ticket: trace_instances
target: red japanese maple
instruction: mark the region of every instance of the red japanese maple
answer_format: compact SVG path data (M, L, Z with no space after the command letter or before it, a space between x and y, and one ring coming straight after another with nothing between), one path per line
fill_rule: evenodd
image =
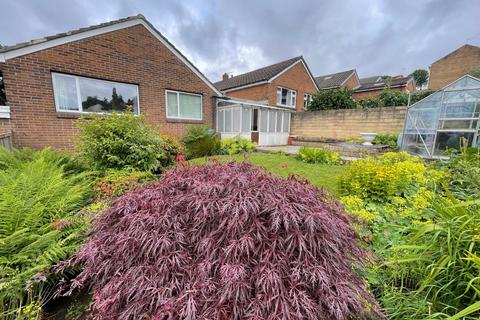
M96 319L362 319L370 317L382 317L375 301L354 269L361 268L369 255L359 245L347 218L340 206L331 201L326 201L323 193L306 182L291 178L286 180L272 176L260 168L247 164L224 164L212 163L207 165L179 167L167 172L159 182L119 198L106 213L95 222L92 237L80 250L72 262L83 265L83 272L72 282L72 287L92 285L95 295L91 316Z

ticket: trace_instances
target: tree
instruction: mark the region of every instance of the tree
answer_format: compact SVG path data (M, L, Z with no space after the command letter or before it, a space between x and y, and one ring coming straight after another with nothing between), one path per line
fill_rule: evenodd
M429 76L429 74L427 70L422 69L418 69L413 72L413 76L417 87L420 88L425 84L427 83Z
M326 110L339 109L350 109L355 108L356 104L352 97L352 91L347 89L333 89L329 90L321 90L315 94L313 99L308 108L308 111Z
M480 79L480 65L472 69L468 72L468 74L476 78Z

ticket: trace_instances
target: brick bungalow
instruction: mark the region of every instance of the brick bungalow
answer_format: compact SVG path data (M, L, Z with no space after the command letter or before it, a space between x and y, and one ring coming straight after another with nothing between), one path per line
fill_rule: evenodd
M218 100L217 117L216 127L223 138L240 135L260 145L286 145L290 130L291 113L305 110L312 99L314 94L318 91L318 87L303 57L296 57L284 61L236 76L223 75L223 79L214 85L227 97Z
M480 47L466 44L433 63L430 67L430 72L428 84L428 88L434 90L440 89L458 79L469 72L475 69L480 69Z
M162 132L179 136L184 134L186 126L192 124L205 124L213 127L215 97L223 95L204 75L157 30L143 16L139 15L15 45L0 48L0 76L3 80L5 92L0 100L0 134L12 130L14 146L39 148L50 146L62 149L72 149L76 130L75 122L82 114L95 113L105 113L133 108L134 112L145 114L148 123L159 126Z
M345 71L326 75L318 76L315 79L317 83L320 90L336 89L345 88L351 90L353 90L360 87L360 80L357 73L355 69Z

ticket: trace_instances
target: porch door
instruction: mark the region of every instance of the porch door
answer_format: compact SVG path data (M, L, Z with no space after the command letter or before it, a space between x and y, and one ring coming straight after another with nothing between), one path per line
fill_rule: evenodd
M259 113L258 108L254 108L253 107L252 112L251 133L251 141L254 143L258 144L259 142L258 122L258 115Z

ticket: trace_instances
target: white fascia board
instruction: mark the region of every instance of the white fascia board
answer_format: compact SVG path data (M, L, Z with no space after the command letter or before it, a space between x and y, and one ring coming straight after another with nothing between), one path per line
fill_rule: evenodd
M279 73L267 81L270 83L281 75L287 71L292 68L299 63L303 63L301 64L303 65L305 70L309 76L309 77L317 90L319 90L319 88L313 76L309 71L309 70L302 59L299 60L283 70Z
M246 85L241 86L228 89L222 90L225 93L235 91L242 89L243 89L260 85L268 83L270 81L265 81L267 80L263 81L262 81Z
M5 52L0 55L0 62L4 62L8 60L42 50L80 40L118 30L138 25L142 25L178 58L217 94L217 95L222 96L221 92L213 86L213 84L190 63L180 52L169 43L154 29L142 19L131 20L82 32L63 37L42 42L25 47Z

